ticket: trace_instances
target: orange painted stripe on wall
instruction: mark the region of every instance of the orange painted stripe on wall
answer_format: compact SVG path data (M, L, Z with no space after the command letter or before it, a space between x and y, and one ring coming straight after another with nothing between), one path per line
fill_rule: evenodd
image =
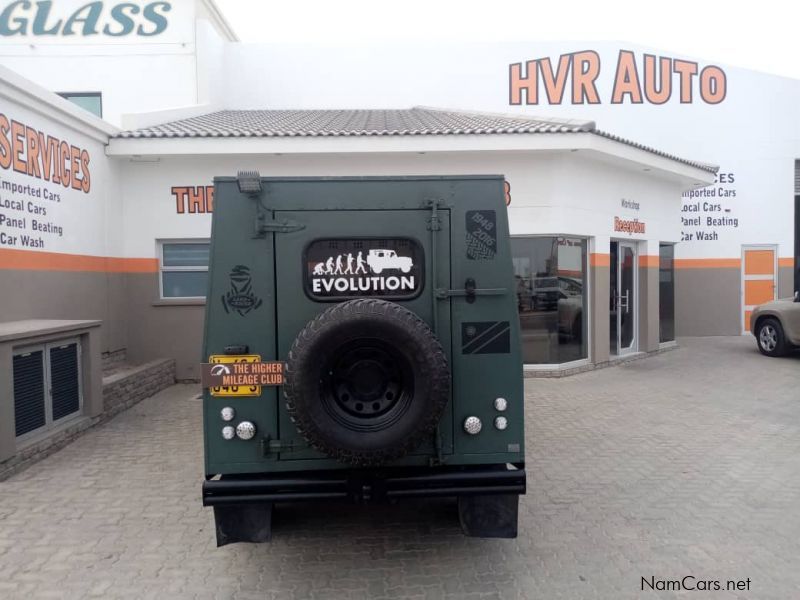
M610 267L610 254L604 253L590 253L590 266L595 267Z
M158 260L154 258L127 258L105 257L47 252L39 252L9 249L0 249L0 269L7 270L27 270L118 273L158 273Z
M676 269L695 269L718 268L741 268L741 258L717 258L713 259L674 259L674 265Z
M741 258L716 258L714 259L675 259L674 264L675 268L686 269L721 268L741 268ZM794 258L790 257L778 258L779 267L794 268Z
M647 268L658 268L660 265L660 256L656 255L641 255L639 258L639 263L640 267Z

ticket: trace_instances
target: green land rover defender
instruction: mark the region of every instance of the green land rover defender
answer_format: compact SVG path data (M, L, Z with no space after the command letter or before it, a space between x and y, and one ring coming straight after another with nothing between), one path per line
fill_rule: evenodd
M525 494L523 386L516 293L510 249L504 181L502 176L271 178L244 171L236 177L216 177L203 359L205 479L202 490L203 504L214 508L218 544L269 541L275 503L318 501L392 502L406 498L431 496L456 498L461 527L468 536L516 537L519 494Z

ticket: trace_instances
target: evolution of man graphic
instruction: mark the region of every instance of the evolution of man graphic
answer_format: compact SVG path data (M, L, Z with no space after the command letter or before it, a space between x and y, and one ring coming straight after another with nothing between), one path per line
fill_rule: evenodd
M335 259L331 255L326 261L316 264L313 271L313 275L338 275L367 274L367 262L363 256L363 252L359 251L355 258L352 253L342 254L337 255Z

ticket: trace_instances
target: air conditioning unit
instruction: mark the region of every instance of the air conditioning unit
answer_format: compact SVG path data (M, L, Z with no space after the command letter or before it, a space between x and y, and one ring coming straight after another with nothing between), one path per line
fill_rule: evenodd
M15 434L18 442L34 437L81 414L83 406L80 340L75 339L57 341L16 350L13 355L13 376L15 423Z

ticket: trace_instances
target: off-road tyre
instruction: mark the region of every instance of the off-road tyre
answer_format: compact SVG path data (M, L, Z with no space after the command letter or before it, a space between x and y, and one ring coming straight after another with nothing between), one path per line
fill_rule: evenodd
M414 313L395 303L377 299L357 299L335 305L321 313L306 325L294 341L287 360L286 383L283 389L287 411L298 430L310 445L329 456L351 465L376 466L401 458L414 450L426 439L430 439L450 397L450 371L444 350L430 327Z

